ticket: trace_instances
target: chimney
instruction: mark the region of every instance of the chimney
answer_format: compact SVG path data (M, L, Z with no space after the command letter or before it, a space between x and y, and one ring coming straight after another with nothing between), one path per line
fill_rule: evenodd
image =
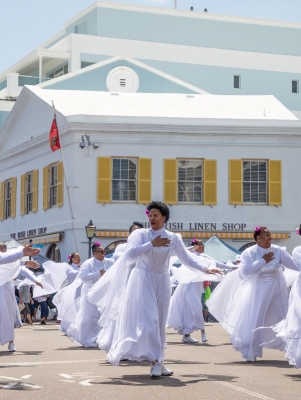
M190 10L190 11L194 11L194 9L191 5Z

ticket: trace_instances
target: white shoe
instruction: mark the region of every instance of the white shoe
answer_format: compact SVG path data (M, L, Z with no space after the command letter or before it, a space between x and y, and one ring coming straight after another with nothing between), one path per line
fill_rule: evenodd
M256 357L249 357L251 358L247 358L246 361L247 362L256 362Z
M162 364L164 363L160 364L162 365L161 375L164 376L169 376L173 374L173 371L167 368Z
M162 374L162 363L156 362L154 362L156 363L151 365L150 376L152 378L157 378L161 376Z
M203 332L202 335L202 342L204 343L208 341L208 339L205 332Z
M13 352L17 350L13 342L10 342L8 345L8 350L11 352Z
M183 343L198 343L199 341L195 339L194 340L191 336L187 336L183 335L182 342Z

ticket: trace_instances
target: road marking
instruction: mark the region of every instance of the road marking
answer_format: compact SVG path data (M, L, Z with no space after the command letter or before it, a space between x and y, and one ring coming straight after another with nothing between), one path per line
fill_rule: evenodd
M68 379L72 379L72 376L67 374L58 374L64 378Z
M0 376L0 378L2 378L15 381L20 381L20 379L11 377L4 376Z
M25 375L20 378L22 379L27 379L33 375Z
M59 380L60 382L64 382L75 383L75 381L69 380Z
M208 377L209 376L198 374L194 374L194 376L203 378L214 383L228 387L237 391L245 393L250 395L251 396L264 400L276 400L274 399L261 394L251 391L248 390L232 384L227 382L220 381L216 379Z
M91 363L96 362L98 363L102 361L106 361L106 359L92 359L88 360L81 360L61 361L53 361L37 362L33 362L13 363L2 363L1 362L0 367L19 366L23 366L42 365L47 365L64 364L83 363Z
M80 382L78 383L84 386L93 386L90 382L94 380L92 379L88 379Z

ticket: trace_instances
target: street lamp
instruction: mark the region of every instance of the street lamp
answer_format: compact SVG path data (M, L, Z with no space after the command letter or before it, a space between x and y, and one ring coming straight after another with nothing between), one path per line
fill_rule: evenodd
M91 258L91 243L94 236L95 230L96 230L96 226L93 225L92 220L90 220L89 224L85 227L88 240L89 240L89 258Z

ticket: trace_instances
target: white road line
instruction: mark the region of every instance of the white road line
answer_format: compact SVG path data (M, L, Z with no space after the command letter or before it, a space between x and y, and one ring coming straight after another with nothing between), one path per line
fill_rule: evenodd
M232 384L227 382L219 381L215 379L209 377L205 375L194 375L197 376L202 377L208 380L208 381L212 381L213 383L225 386L235 390L241 392L248 394L251 396L264 400L275 400L271 398L261 394L251 391L248 390Z
M69 380L59 380L59 382L64 382L75 383L75 381Z
M15 381L20 381L20 379L11 377L4 376L0 376L0 378L2 378Z
M64 374L58 374L62 377L68 379L72 379L73 378L72 375Z
M22 379L27 379L31 377L33 375L25 375L20 378Z
M106 359L92 359L88 360L80 360L60 361L54 361L36 362L32 362L12 363L2 363L1 362L0 367L18 366L22 366L41 365L47 365L64 364L83 363L93 363L93 362L97 363L102 361L106 361Z
M90 382L94 380L89 379L87 380L86 380L79 382L81 385L86 386L93 386Z

